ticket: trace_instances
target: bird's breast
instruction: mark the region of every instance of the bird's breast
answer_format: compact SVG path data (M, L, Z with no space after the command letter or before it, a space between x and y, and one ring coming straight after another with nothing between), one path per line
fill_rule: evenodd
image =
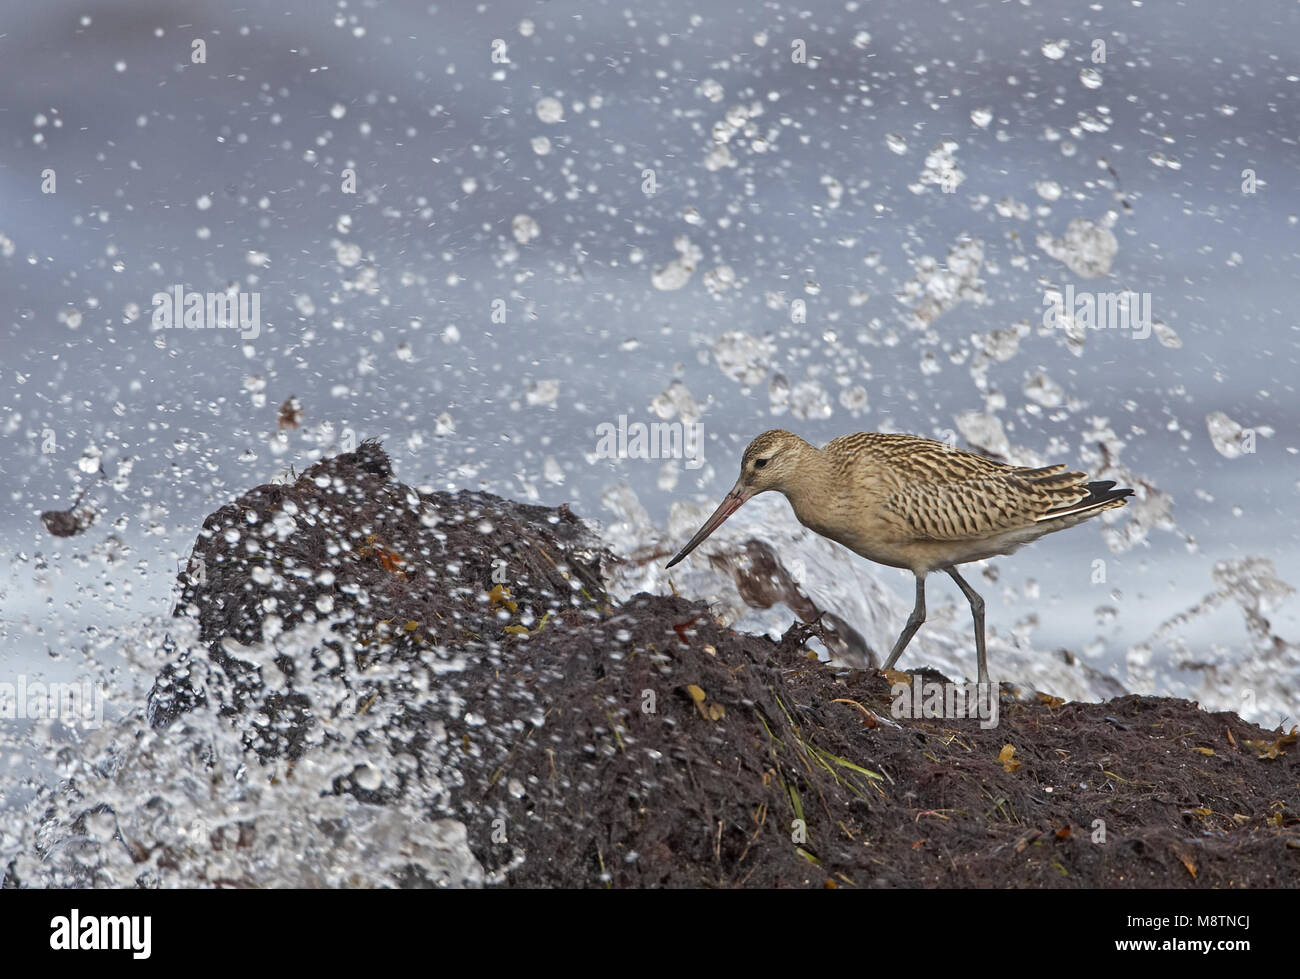
M845 505L843 501L825 498L817 500L794 498L791 502L796 517L802 525L822 536L856 550L862 536L866 515L862 509Z
M826 499L811 501L792 498L791 505L800 523L815 533L844 546L870 561L894 567L912 568L916 562L885 513L859 499Z

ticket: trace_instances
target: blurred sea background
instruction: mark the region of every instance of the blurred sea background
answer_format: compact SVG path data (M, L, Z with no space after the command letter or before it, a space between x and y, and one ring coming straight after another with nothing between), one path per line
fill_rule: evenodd
M764 428L787 427L816 444L855 430L911 431L1013 459L1114 467L1143 488L1133 507L995 562L971 579L986 596L995 677L1063 648L1135 692L1190 695L1272 726L1295 712L1300 565L1296 418L1300 75L1297 4L1075 2L535 3L9 3L0 22L0 296L0 674L77 678L102 672L118 686L111 713L136 711L159 661L142 653L165 626L177 579L204 515L255 485L372 436L383 438L403 482L571 506L627 558L622 590L669 588L662 564L734 482L742 447ZM911 576L813 547L781 499L746 506L728 529L798 552L796 577L886 651L911 604ZM159 329L152 297L176 289L258 294L259 331ZM1044 326L1047 303L1065 288L1150 295L1150 333ZM600 458L596 429L628 420L703 425L703 461ZM937 579L923 638L971 661L964 601ZM98 520L77 537L52 538L38 514L69 507L85 487ZM675 580L685 593L719 600L730 584L698 558ZM781 606L761 613L730 609L741 626L779 632L794 616ZM276 417L292 396L302 425L280 432Z

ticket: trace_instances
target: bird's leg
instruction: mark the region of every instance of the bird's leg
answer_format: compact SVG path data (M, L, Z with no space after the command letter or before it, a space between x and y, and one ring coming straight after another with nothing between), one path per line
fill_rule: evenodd
M967 597L973 615L977 657L978 683L984 684L989 682L986 659L984 612L984 601L958 573L954 566L946 570Z
M916 599L914 608L882 669L891 669L923 622L926 618L924 584L924 575L917 575L916 580Z

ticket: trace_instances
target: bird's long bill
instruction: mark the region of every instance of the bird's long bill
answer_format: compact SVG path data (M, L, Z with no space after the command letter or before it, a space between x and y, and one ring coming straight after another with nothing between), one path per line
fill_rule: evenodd
M715 511L686 545L665 567L670 568L681 561L694 549L708 537L750 497L738 484L724 499Z

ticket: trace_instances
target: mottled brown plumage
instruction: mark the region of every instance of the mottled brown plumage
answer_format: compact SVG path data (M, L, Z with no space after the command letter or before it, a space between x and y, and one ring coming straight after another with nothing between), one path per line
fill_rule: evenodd
M911 570L917 578L917 605L884 666L891 667L924 619L924 578L931 571L946 570L969 600L975 620L979 682L987 682L982 600L956 571L956 565L1008 553L1050 532L1072 526L1104 510L1123 505L1132 490L1114 488L1114 482L1090 482L1087 475L1060 464L1041 468L1008 466L939 442L911 435L860 433L838 437L819 450L787 430L771 430L758 435L743 452L740 478L714 514L668 566L678 563L752 495L774 489L785 494L801 524L877 563Z

